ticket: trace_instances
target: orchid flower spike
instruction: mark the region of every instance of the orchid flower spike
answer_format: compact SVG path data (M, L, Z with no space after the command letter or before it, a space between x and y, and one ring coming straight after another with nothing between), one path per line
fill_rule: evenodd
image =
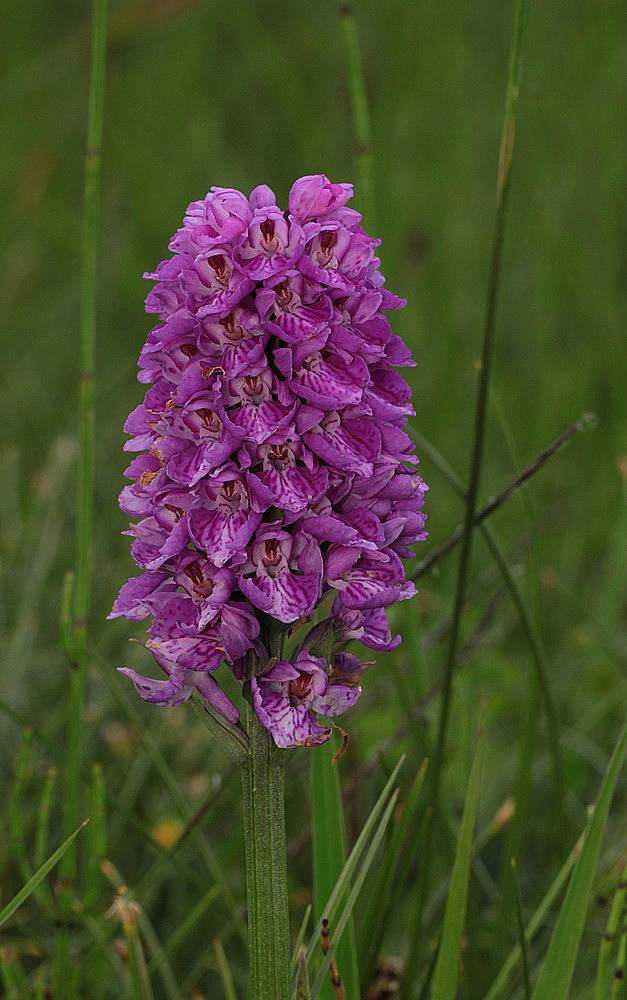
M204 199L190 203L183 224L170 241L171 256L145 277L156 283L146 299L146 310L159 316L139 356L139 381L149 386L143 402L128 416L126 450L137 453L124 473L132 483L121 491L120 506L133 520L128 531L133 559L143 572L123 585L110 616L152 620L146 644L165 676L156 680L121 667L143 700L166 706L179 705L195 692L231 723L237 723L240 711L217 682L218 669L231 669L278 747L311 746L328 740L332 729L323 721L349 709L359 698L364 665L354 655L336 651L352 638L375 650L393 649L401 640L391 634L384 608L415 594L401 560L413 557L413 546L426 537L423 503L427 487L416 471L412 442L404 427L413 412L410 387L396 369L414 364L407 346L391 329L388 315L406 302L385 289L376 250L380 242L363 231L360 214L347 206L353 186L316 175L299 178L290 191L287 211L281 210L269 186L258 186L249 197L234 189L213 188ZM268 624L286 635L311 620L325 595L331 598L323 655L315 655L315 638L276 663L262 647Z

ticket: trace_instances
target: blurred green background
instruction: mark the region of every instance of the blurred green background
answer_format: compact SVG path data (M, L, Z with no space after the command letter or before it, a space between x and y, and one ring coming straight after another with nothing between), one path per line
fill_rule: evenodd
M565 427L586 411L597 414L597 429L579 435L493 522L545 639L560 722L566 772L568 830L554 830L543 723L535 734L531 803L521 862L523 897L531 905L543 893L583 824L624 714L627 440L624 337L627 316L625 122L627 34L621 2L548 1L531 6L497 329L497 350L482 496L487 499ZM157 742L193 809L210 800L204 826L238 899L244 898L238 780L185 707L161 713L136 703L113 672L115 665L146 663L128 622L106 623L105 616L131 565L117 500L124 465L122 423L142 394L134 376L137 355L148 330L141 273L160 261L188 202L215 184L244 189L269 182L281 201L300 174L323 171L336 181L355 177L346 59L336 4L257 0L227 5L180 0L112 2L103 153L103 188L98 278L98 365L95 572L92 631L94 662L86 711L86 762L101 760L111 798L109 855L134 885L183 821L144 748L145 729ZM0 458L2 702L39 729L29 786L36 797L46 765L62 755L67 666L57 638L62 577L72 564L78 324L78 278L89 43L89 9L71 0L56 5L5 0L0 108L2 137L0 310L3 389ZM512 14L510 3L358 0L355 5L373 121L376 221L364 220L383 241L381 255L389 287L410 299L395 321L419 362L412 372L418 428L465 475L468 463L492 227L496 169ZM512 792L526 713L532 659L482 541L477 537L466 631L470 638L456 690L445 791L453 813L460 809L481 698L488 701L488 754L481 805L483 827ZM358 830L381 773L359 770L385 746L389 762L405 747L413 767L438 715L432 702L419 716L416 739L396 738L409 701L420 699L440 677L456 562L454 555L422 583L420 597L396 614L407 641L395 657L381 657L348 724L353 741L342 765L350 835ZM497 894L474 885L463 996L482 998L488 972L484 959L498 934L498 879L504 844L497 835L482 857ZM153 923L166 938L209 886L188 842L150 902ZM288 806L294 920L298 921L311 887L305 830L306 760L292 766ZM212 952L198 946L224 931L226 914L219 898L176 954L177 969L206 997L220 996ZM462 505L426 459L430 540L421 547L422 556L459 522ZM5 711L0 721L3 750L2 786L11 787L19 728ZM403 954L411 900L410 886L390 923L386 952ZM616 801L601 881L623 851L624 795ZM246 962L227 922L223 940L239 983ZM585 942L593 956L606 915L592 912ZM26 931L46 953L53 932L33 918ZM6 840L2 852L8 892L20 883ZM139 715L131 721L113 694L119 684ZM445 845L438 846L442 871L451 863ZM110 996L105 978L93 996ZM103 886L100 915L112 894ZM54 843L61 828L53 812Z

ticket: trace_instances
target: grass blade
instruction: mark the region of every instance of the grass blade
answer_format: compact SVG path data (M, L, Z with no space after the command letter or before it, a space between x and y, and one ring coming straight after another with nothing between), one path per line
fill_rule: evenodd
M26 728L23 732L22 739L16 762L15 776L9 806L9 824L12 846L17 866L23 880L28 881L32 876L33 872L26 853L25 844L25 832L23 820L23 793L27 778L31 753L32 738L30 730Z
M312 834L314 909L318 921L323 917L323 910L346 863L345 832L338 766L332 759L337 749L337 739L331 739L328 743L314 751L311 758ZM348 920L345 937L338 939L337 960L348 1000L360 1000L359 975L354 926L353 921ZM327 983L322 992L322 1000L333 1000L333 991Z
M426 759L419 768L400 817L394 828L386 853L385 859L378 876L374 882L369 904L363 921L359 952L362 959L362 981L367 984L371 982L383 937L386 919L392 908L397 889L407 877L414 853L408 840L415 828L415 818L428 764Z
M595 991L595 1000L606 1000L610 978L611 961L616 948L616 940L621 924L627 891L627 865L622 872L621 881L614 895L607 924L606 931L601 942L599 950Z
M615 785L622 767L627 749L627 722L623 727L606 773L596 805L587 828L581 853L574 869L552 938L533 993L533 1000L544 1000L549 997L553 1000L567 1000L588 907L593 880L599 857L603 834Z
M101 865L107 853L107 840L104 775L100 764L94 764L92 771L92 782L90 792L90 817L91 821L88 833L88 864L86 890L83 904L85 908L93 907L98 899L102 884L102 878Z
M513 886L513 893L515 904L519 942L522 960L523 982L525 1000L531 1000L531 989L528 952L522 910L522 906L517 875L517 867L515 859L511 858L511 875Z
M526 700L520 727L521 731L517 753L516 772L513 788L514 813L503 844L503 855L500 867L499 882L501 896L493 949L494 968L498 968L507 955L511 945L516 906L513 881L507 863L507 859L521 857L529 823L533 784L533 767L538 741L538 707L539 691L537 674L530 674L527 685Z
M627 986L625 977L627 962L627 930L623 930L620 939L616 965L612 981L611 996L611 1000L625 1000L627 993Z
M39 972L35 979L33 991L33 1000L46 1000L46 984L44 972Z
M165 944L163 949L166 955L170 956L178 949L191 933L215 900L220 894L220 890L218 886L212 886L191 910L168 939ZM154 964L154 958L149 965L149 970L152 971Z
M213 943L216 956L217 967L221 978L224 995L224 1000L237 1000L233 978L229 964L220 939L216 938Z
M388 801L400 769L404 761L402 756L395 767L378 799L370 813L338 879L333 888L319 921L317 921L307 949L307 959L309 963L318 944L321 923L321 919L333 920L339 903L346 893L368 841L383 810Z
M300 955L312 911L312 907L310 903L306 909L302 920L296 940L293 952L290 969L290 975L293 976L298 966L300 959Z
M473 834L477 813L480 788L484 735L481 729L470 774L462 819L451 878L432 990L433 1000L454 1000L457 990L462 939L465 918L473 841Z
M45 878L66 853L77 836L89 821L85 820L53 853L35 873L32 877L4 908L0 912L0 927L8 920L40 885Z
M57 775L57 769L53 766L48 769L44 782L38 811L35 838L35 867L39 868L44 862L48 849L49 827L51 809Z
M109 860L104 860L101 866L102 873L116 889L118 894L114 908L126 932L126 921L140 929L153 960L155 966L160 972L165 996L170 1000L183 1000L176 979L168 958L150 921L145 912L129 890L121 874ZM144 979L150 985L150 971L147 965L138 932L131 927L131 934L137 938L134 944L136 949L134 973L137 977L137 986L141 983L145 989ZM131 949L129 943L129 959Z
M525 931L525 938L528 945L532 942L544 924L564 887L581 851L583 840L583 835L577 841L557 875L530 920ZM521 959L521 949L517 944L511 951L486 995L485 1000L502 1000L507 983L512 973Z
M298 954L298 968L297 985L296 1000L311 1000L311 995L307 965L305 949L301 948Z
M311 1000L316 1000L328 978L330 967L336 953L336 942L341 940L341 936L350 918L366 877L372 865L390 821L398 796L397 788L389 802L364 858L363 862L354 880L348 897L334 928L332 937L329 943L329 949L319 968L311 990Z
M111 945L110 937L112 937L109 926L102 924L101 920L94 917L85 911L81 917L83 925L91 936L98 953L105 959L117 979L124 979L125 967L121 957L115 947Z
M154 1000L154 996L147 967L137 921L137 904L123 895L119 895L116 899L114 905L114 911L121 923L128 951L128 967L132 990L133 1000Z

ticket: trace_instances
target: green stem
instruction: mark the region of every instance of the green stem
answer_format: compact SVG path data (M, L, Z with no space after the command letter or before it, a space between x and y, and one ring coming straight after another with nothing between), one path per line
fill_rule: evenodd
M290 966L286 847L284 807L284 766L268 733L259 722L253 709L249 706L247 712L247 728L250 746L247 759L242 765L243 800L246 858L250 968L250 1000L277 1000L289 997L289 972Z
M434 755L413 931L405 978L405 996L409 994L417 970L422 915L428 884L435 823L438 810L441 782L452 699L452 689L458 650L462 612L464 605L469 572L473 533L484 453L487 409L495 339L496 316L506 215L510 185L511 167L522 66L522 46L527 0L516 0L507 84L506 101L499 156L496 198L496 209L490 269L487 293L473 441L461 548L448 649L444 673L441 707Z
M549 743L554 769L555 793L558 813L564 823L562 766L561 762L559 721L550 685L550 668L540 633L526 604L520 588L504 556L491 527L475 518L475 523L492 555L518 613L520 623L530 646L540 688L544 701L549 737ZM465 498L466 494L462 481L448 461L430 442L417 432L412 431L413 438L419 445L423 454L427 454L433 463L461 498ZM583 424L583 418L568 428L566 433L573 432ZM518 857L518 849L509 855ZM560 435L559 441L564 441L564 435Z
M595 991L595 1000L604 1000L607 995L612 965L615 961L616 941L623 919L624 906L627 893L627 865L622 870L621 880L613 898L605 934L602 939L599 950Z
M371 228L375 228L374 191L372 153L372 134L370 114L366 90L358 31L352 4L346 0L339 0L339 12L344 34L348 66L354 141L355 147L354 153L358 179L358 192L359 198L364 207L365 220Z
M82 712L87 664L87 622L91 596L93 511L95 401L96 289L96 273L100 180L100 152L102 131L107 37L107 0L93 0L91 63L86 150L84 169L84 190L80 298L80 313L79 452L77 497L73 656L68 703L68 732L67 763L64 808L64 828L67 836L78 824L81 757ZM76 851L73 846L64 857L63 873L66 878L76 879Z

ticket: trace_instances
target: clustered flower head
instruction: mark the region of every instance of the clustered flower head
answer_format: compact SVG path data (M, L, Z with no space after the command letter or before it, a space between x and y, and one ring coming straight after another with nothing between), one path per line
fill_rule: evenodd
M384 608L415 593L401 560L413 556L411 546L426 537L422 508L426 485L411 467L417 463L404 424L413 412L408 384L395 369L414 364L405 343L391 329L387 314L406 303L385 289L375 251L380 242L363 231L360 214L347 206L353 188L316 174L295 181L284 213L268 186L255 187L249 198L235 189L216 188L189 206L182 226L170 241L171 256L145 277L157 282L146 299L146 310L159 316L140 354L138 379L151 387L125 424L128 451L139 452L124 473L132 481L119 496L122 510L136 519L130 526L133 559L144 571L123 585L110 617L152 618L147 644L166 677L156 680L122 668L144 700L171 707L197 693L232 724L240 715L215 678L224 662L243 683L259 718L279 746L317 745L332 733L319 719L340 714L358 700L364 663L340 649L352 638L375 650L392 650L401 640L391 634ZM307 622L324 599L328 607L325 628L315 627L289 660L271 660L262 643L269 624L288 632ZM313 656L315 635L326 635L325 656Z

